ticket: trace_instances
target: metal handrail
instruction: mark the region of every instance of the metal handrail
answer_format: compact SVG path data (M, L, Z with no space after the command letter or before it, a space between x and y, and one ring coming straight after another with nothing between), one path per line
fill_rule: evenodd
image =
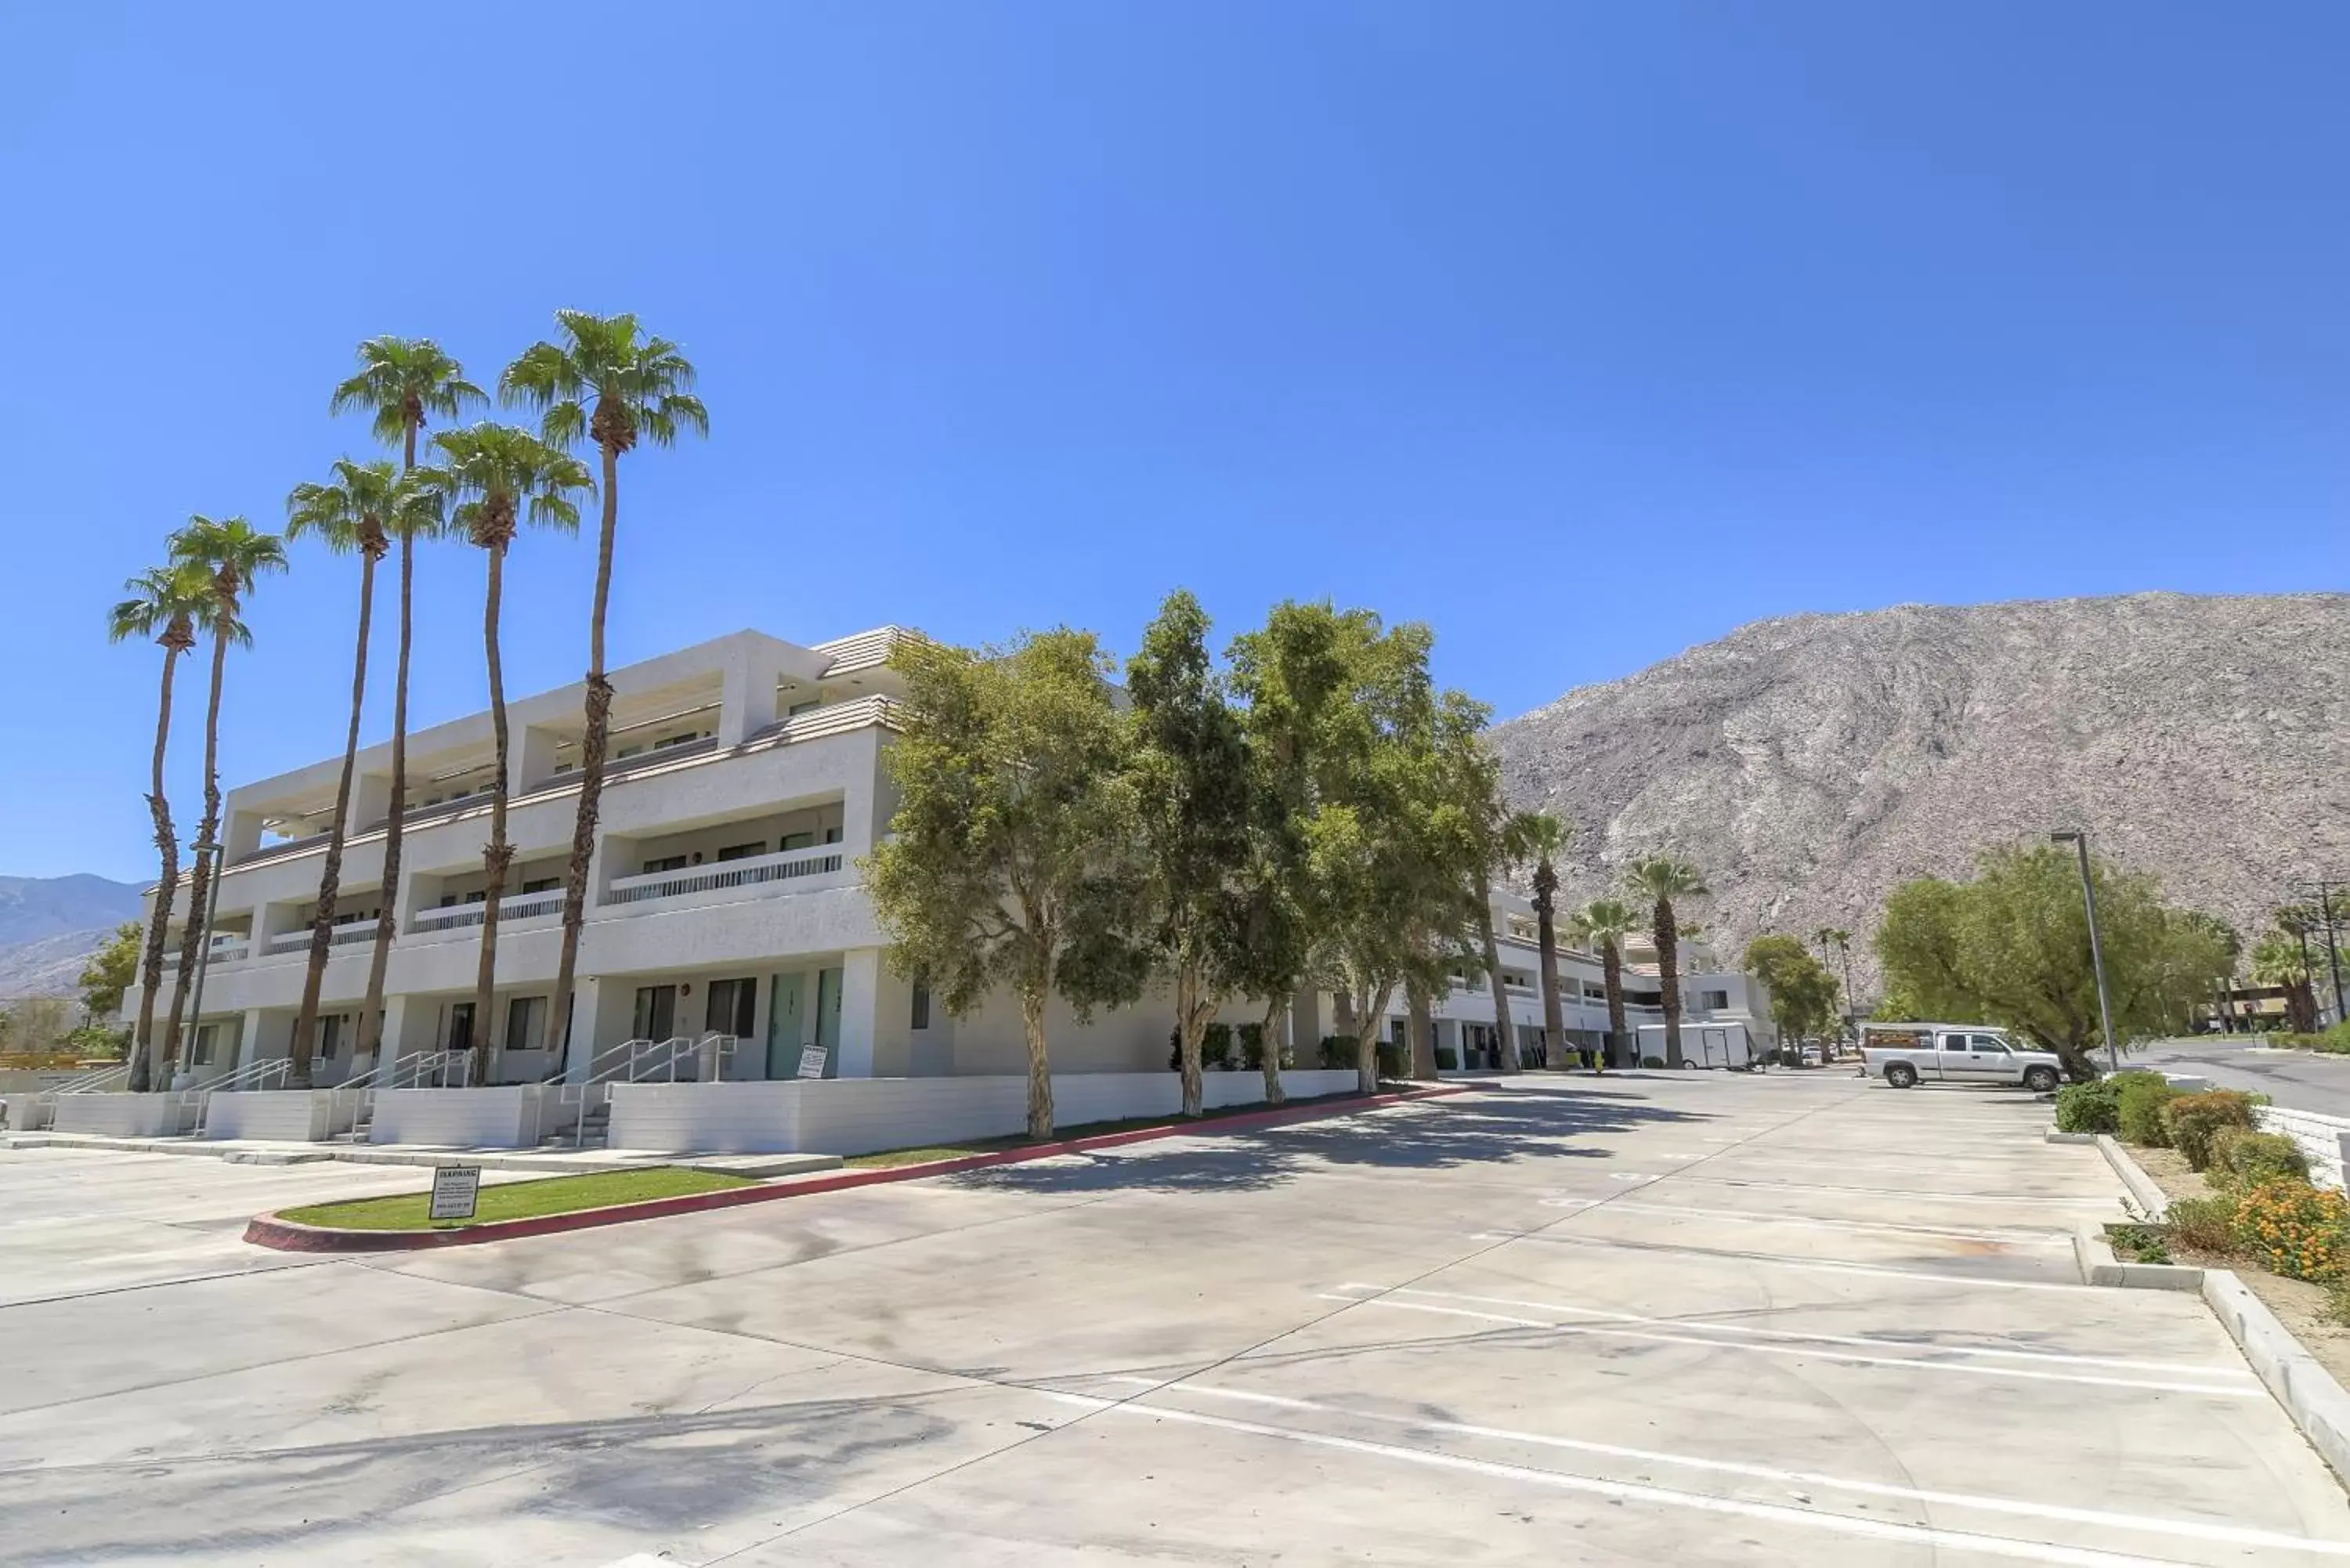
M738 1036L711 1031L701 1036L679 1035L659 1042L647 1038L629 1039L592 1055L582 1078L557 1085L557 1106L575 1105L574 1147L584 1146L585 1119L597 1104L608 1102L610 1085L615 1083L679 1082L681 1064L698 1063L706 1051L712 1056L711 1082L724 1080L739 1044ZM694 1080L700 1081L698 1064Z
M194 1096L197 1109L190 1135L201 1138L206 1134L212 1100L215 1094L257 1091L290 1078L292 1062L286 1058L277 1058L247 1064L210 1084L182 1092Z
M53 1094L76 1094L106 1091L119 1081L127 1083L131 1065L128 1062L112 1067L98 1069L78 1075L72 1080L49 1092Z

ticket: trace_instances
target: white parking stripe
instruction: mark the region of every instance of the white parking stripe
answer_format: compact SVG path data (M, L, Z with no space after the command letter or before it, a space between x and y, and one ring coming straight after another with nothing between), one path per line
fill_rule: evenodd
M1894 1367L1910 1370L2199 1395L2212 1397L2266 1398L2265 1390L2257 1385L2235 1388L2209 1383L2160 1381L1867 1355L1786 1345L1732 1342L1688 1334L1671 1334L1593 1325L1571 1324L1461 1308L1397 1300L1390 1296L1363 1297L1317 1292L1318 1298L1433 1314L1480 1319L1563 1334L1622 1339L1786 1356L1846 1365Z
M1627 1199L1553 1198L1539 1200L1547 1208L1604 1208L1606 1212L1639 1212L1702 1220L1778 1225L1847 1232L1872 1232L1923 1236L2014 1245L2071 1248L2070 1234L2043 1230L2000 1229L1970 1230L1902 1222L1846 1220L1650 1203Z
M2101 1291L2101 1287L2046 1281L2015 1280L1939 1271L1909 1270L1879 1265L1836 1262L1750 1251L1640 1242L1544 1230L1537 1231L1470 1233L1468 1240L1492 1241L1533 1241L1545 1244L1633 1251L1649 1255L1674 1255L1791 1270L1921 1281L1946 1286L2077 1293Z
M1788 1341L1837 1345L1873 1350L1914 1350L1925 1355L1990 1357L2162 1373L2178 1376L2251 1380L2253 1374L2244 1366L2161 1361L2149 1361L1973 1345L1951 1345L1877 1336L1832 1334L1678 1318L1663 1318L1551 1302L1497 1297L1397 1286L1393 1293L1490 1305L1513 1306L1644 1325ZM1347 1282L1336 1287L1338 1291L1377 1293L1389 1288L1366 1282Z
M1674 1454L1534 1432L1430 1418L1423 1416L1371 1411L1188 1381L1161 1385L1150 1379L1120 1376L1105 1381L1462 1435L1759 1480L1784 1485L1822 1488L1879 1496L2262 1549L2298 1551L2328 1556L2350 1556L2350 1543L2230 1525L2108 1511L1978 1494L1965 1494L1773 1468L1739 1461Z
M1887 1541L1974 1552L1985 1555L2085 1568L2175 1568L2156 1559L1846 1515L1811 1510L1709 1496L1646 1484L1604 1480L1432 1451L1310 1432L1151 1405L1107 1401L1079 1395L1054 1393L1047 1397L1094 1410L1201 1426L1596 1496L1617 1501L1647 1503Z
M1780 1190L1855 1195L1859 1197L1922 1199L1933 1203L1959 1202L2004 1204L2021 1207L2074 1206L2116 1209L2118 1198L2070 1197L2010 1193L1975 1193L1884 1188L1868 1188L1757 1179L1704 1176L1687 1173L1671 1173L1675 1182Z

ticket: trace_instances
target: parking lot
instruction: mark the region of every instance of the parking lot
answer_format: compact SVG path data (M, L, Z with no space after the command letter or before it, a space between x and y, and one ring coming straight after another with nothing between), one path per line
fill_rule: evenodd
M0 1563L680 1564L1184 1563L2302 1563L2350 1557L2350 1506L2197 1297L2080 1286L2066 1237L2078 1219L2117 1217L2120 1189L2094 1149L2042 1144L2046 1108L2012 1091L1880 1088L1845 1075L1656 1075L1497 1083L1421 1105L534 1240L361 1260L291 1257L243 1247L234 1225L260 1207L419 1186L415 1170L229 1167L201 1158L48 1150L0 1152Z

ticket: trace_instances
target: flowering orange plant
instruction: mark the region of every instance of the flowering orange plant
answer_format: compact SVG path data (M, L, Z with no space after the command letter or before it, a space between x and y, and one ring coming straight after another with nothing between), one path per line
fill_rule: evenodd
M2318 1282L2336 1282L2350 1272L2350 1201L2340 1192L2314 1188L2304 1181L2288 1179L2262 1182L2242 1195L2236 1209L2235 1229L2243 1244L2272 1272L2290 1277Z

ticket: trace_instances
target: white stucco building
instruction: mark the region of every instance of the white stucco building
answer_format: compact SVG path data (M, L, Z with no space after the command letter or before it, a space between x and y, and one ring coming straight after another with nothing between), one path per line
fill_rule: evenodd
M509 836L516 852L502 903L493 1015L473 1017L493 746L487 712L418 732L408 742L409 808L398 887L385 887L381 871L391 769L388 743L359 753L313 1073L326 1085L375 1065L353 1055L379 910L395 910L383 1036L388 1058L458 1051L488 1030L494 1083L583 1075L598 1055L629 1040L726 1034L738 1042L726 1075L747 1080L795 1077L807 1045L824 1045L829 1078L1019 1075L1026 1063L1018 1013L1007 996L958 1020L889 967L856 865L885 830L894 805L882 760L900 686L885 663L899 629L889 627L809 648L743 631L615 671L612 751L580 950L567 1062L540 1049L558 953L560 901L575 815L583 690L575 685L511 702ZM303 985L311 923L340 757L233 789L224 801L224 861L192 1055L197 1083L287 1054ZM1078 1024L1064 1012L1050 1021L1054 1067L1061 1074L1164 1070L1170 1018L1149 1001ZM1513 1023L1523 1046L1536 1048L1542 1019L1531 919L1522 900L1504 898L1498 909ZM1455 1064L1490 1062L1495 1018L1482 977L1456 987L1437 1007L1440 1046ZM1607 1022L1596 959L1571 952L1561 959L1569 1030L1595 1046ZM1332 1023L1327 997L1300 997L1291 1033L1300 1066L1313 1066ZM1685 981L1692 1016L1744 1002L1741 978L1699 975ZM1654 1018L1655 973L1627 971L1635 1023Z

